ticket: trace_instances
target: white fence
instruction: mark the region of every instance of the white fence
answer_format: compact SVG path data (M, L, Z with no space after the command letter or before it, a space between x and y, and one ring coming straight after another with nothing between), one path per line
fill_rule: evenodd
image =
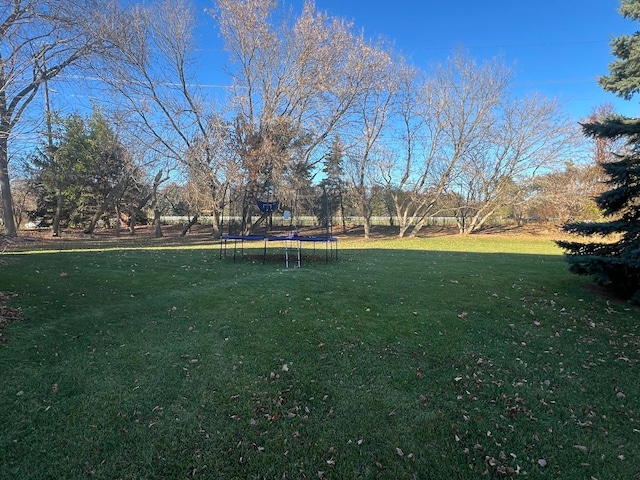
M272 221L274 226L288 226L292 224L298 227L315 227L320 226L318 219L314 216L300 216L286 221L281 215L273 215ZM378 226L384 226L399 225L397 217L381 216L373 216L371 219L371 225ZM191 217L185 216L161 216L162 223L170 225L176 225L187 224ZM451 225L455 224L455 217L431 217L428 222L429 225ZM348 225L363 225L364 221L364 217L354 216L346 216L344 222ZM238 225L242 221L241 217L235 216L226 216L222 219L225 226L231 223ZM198 224L208 225L212 225L213 221L213 217L209 216L200 216L198 220ZM335 217L331 219L333 225L342 225L342 217ZM253 216L251 220L252 223L259 220L260 216Z

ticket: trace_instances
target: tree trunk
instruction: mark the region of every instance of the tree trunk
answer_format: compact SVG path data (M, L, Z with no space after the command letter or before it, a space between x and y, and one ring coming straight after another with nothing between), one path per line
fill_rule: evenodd
M364 237L369 240L370 236L371 224L370 220L366 215L363 219Z
M115 207L116 218L115 229L115 233L118 238L121 234L121 215L120 206L118 203Z
M345 208L343 199L342 190L340 190L339 195L340 208L342 223L342 229L343 233L347 232L346 220L345 215Z
M401 222L398 235L399 238L404 238L409 228L409 225Z
M414 226L409 236L411 238L417 238L418 235L427 222L428 217L426 216L422 216Z
M117 194L122 186L122 182L111 190L105 199L100 205L95 213L92 218L89 225L84 231L85 234L93 234L98 221L100 217L114 201Z
M115 187L113 187L107 196L101 204L91 220L88 227L84 229L84 233L92 235L100 218L104 212L106 212L108 208L114 204L117 196L121 194L127 186L127 182L128 184L130 178L126 177L121 179Z
M196 213L189 222L183 229L181 233L181 237L184 237L188 232L192 226L196 224L198 220L199 214Z
M155 233L154 234L155 238L159 238L163 237L162 225L161 224L160 211L156 209L155 211L154 209L154 229Z
M461 207L456 214L456 221L458 228L460 234L465 234L469 233L468 216L469 215L464 207Z
M8 139L6 135L0 134L0 194L2 198L2 208L5 234L9 237L13 237L17 236L17 231L13 211L13 203L10 185L10 181L8 167ZM1 131L6 131L5 128L1 128Z
M156 175L153 183L151 195L151 207L154 213L155 238L159 238L163 237L162 227L160 218L161 214L160 210L158 207L158 191L159 187L162 182L162 176L163 170L160 170Z
M222 233L221 218L223 214L223 211L217 209L213 212L212 219L213 217L212 224L212 234L215 239L219 239Z
M59 185L56 189L56 208L52 225L52 236L57 238L60 234L60 219L61 219L64 200L62 189Z

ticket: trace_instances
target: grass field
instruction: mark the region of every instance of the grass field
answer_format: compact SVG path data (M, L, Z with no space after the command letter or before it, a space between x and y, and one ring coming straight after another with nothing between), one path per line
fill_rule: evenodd
M0 256L0 291L17 293L7 305L21 308L23 319L3 329L0 350L0 479L122 478L319 479L471 479L484 478L640 479L640 383L638 379L640 309L598 294L587 279L571 275L554 244L545 238L493 236L445 236L413 240L342 241L339 261L310 263L300 269L284 269L282 263L219 260L217 247L123 248L14 252Z

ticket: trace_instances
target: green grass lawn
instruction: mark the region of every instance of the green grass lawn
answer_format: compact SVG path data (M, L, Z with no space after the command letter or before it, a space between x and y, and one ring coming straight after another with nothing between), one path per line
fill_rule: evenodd
M404 479L546 478L551 479L634 479L640 475L639 309L598 295L587 279L571 275L552 241L530 237L448 236L415 240L342 241L339 261L310 263L299 269L284 269L282 263L220 260L217 248L142 248L2 254L0 291L17 293L8 306L21 307L24 318L1 332L8 342L0 347L0 479L118 478L331 479L381 478Z

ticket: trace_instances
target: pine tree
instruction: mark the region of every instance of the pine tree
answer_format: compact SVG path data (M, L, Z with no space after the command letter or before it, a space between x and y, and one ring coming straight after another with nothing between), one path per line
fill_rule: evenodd
M324 191L319 203L320 207L319 220L321 225L329 225L333 218L339 212L342 222L342 226L343 232L346 232L345 210L344 201L344 190L343 147L340 139L336 137L333 142L330 152L324 157L323 167L322 171L325 176L320 185Z
M615 160L601 165L607 178L606 185L610 188L594 199L607 220L597 223L582 222L563 225L565 231L586 237L601 237L602 241L588 243L559 241L558 245L566 250L566 258L570 265L570 271L577 274L593 276L597 283L609 286L615 293L640 304L640 120L612 115L602 120L582 125L584 134L597 139L625 139L626 147L615 155ZM618 36L612 43L612 52L618 58L609 65L610 75L599 78L599 84L606 90L626 99L630 99L640 91L640 34ZM623 16L635 21L640 21L640 0L622 0L620 11Z

